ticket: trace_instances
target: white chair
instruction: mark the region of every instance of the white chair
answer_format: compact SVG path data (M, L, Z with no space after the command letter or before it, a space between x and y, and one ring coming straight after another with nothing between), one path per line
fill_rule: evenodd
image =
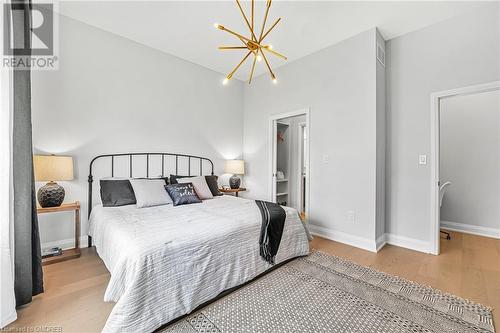
M452 183L448 181L446 182L440 186L439 194L440 200L440 207L442 207L442 203L444 195L448 186L450 186Z
M447 181L440 186L439 193L439 202L441 208L442 206L442 204L443 198L447 188L452 184L451 182ZM450 241L451 237L449 233L444 231L439 231L442 233L446 235L446 239Z

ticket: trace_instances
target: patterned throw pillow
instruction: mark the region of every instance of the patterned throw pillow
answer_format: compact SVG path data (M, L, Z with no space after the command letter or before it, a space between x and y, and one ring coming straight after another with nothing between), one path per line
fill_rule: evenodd
M165 188L167 192L171 198L174 206L196 203L200 203L202 202L196 193L195 189L191 183L186 183L180 184L176 184L166 185Z
M206 175L205 178L209 188L213 196L221 196L224 194L223 193L219 191L218 184L217 179L218 181L218 176L214 175ZM178 183L178 179L183 178L196 177L194 176L186 176L176 175L170 174L169 181L170 184L176 184Z

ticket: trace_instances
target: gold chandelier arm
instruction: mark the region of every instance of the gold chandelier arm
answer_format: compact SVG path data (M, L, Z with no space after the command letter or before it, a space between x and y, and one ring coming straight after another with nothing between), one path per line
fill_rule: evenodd
M227 32L235 36L241 40L249 41L253 43L255 43L255 42L245 37L240 34L233 31L221 25L219 25L218 28L219 29ZM244 44L246 45L245 41Z
M271 78L274 80L276 78L273 72L267 59L267 58L262 50L262 49L261 47L260 51L266 64L271 75Z
M242 45L246 45L244 46L248 48L248 46L244 39L243 39L239 37L240 41L244 44Z
M271 27L260 39L259 42L260 44L273 29L280 21L281 19L280 17Z
M262 45L243 36L237 33L232 31L233 30L228 29L223 26L219 26L219 29L227 32L234 35L239 38L247 41L262 49L266 49L268 52L272 53L277 56L285 60L287 60L287 57L275 51L270 49L267 47Z
M243 10L239 1L240 0L236 0L236 2L245 21L250 31L252 36L252 40L257 41L257 39L254 33L253 29L250 24Z
M228 50L245 49L249 49L245 46L219 46L218 49L221 50Z
M252 84L251 83L253 76L256 63L257 57L256 53L255 55L254 53L254 58L251 71L250 76L248 83L248 84Z
M258 38L259 42L262 38L264 31L268 15L271 5L271 0L268 0L266 5L266 9L264 18L261 30L259 40Z
M254 31L254 0L251 0L251 30Z
M246 55L240 62L230 73L227 77L227 79L231 79L233 75L238 69L246 60L252 52L253 51L249 51Z
M262 46L261 49L261 50L263 49L281 58L285 60L287 60L287 57L267 47Z

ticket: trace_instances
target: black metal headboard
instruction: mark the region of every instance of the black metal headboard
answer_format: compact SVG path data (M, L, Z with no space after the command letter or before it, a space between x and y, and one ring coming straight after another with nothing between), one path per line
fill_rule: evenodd
M94 162L99 159L109 159L110 165L110 174L113 178L115 174L115 157L129 157L129 175L131 179L133 175L134 156L141 156L146 158L146 178L149 178L150 168L150 156L161 156L161 171L162 169L161 177L165 177L165 158L170 157L175 158L175 174L177 175L181 174L191 176L191 162L199 162L199 174L203 176L203 169L204 163L209 163L211 175L214 175L214 166L212 161L208 158L193 155L170 153L147 152L145 153L129 153L107 154L97 156L92 159L89 166L88 187L88 215L89 219L92 209L92 201L93 191L92 193L93 176L92 172ZM187 160L188 163L187 170L181 170L179 174L179 160ZM91 246L91 240L89 236L89 246Z

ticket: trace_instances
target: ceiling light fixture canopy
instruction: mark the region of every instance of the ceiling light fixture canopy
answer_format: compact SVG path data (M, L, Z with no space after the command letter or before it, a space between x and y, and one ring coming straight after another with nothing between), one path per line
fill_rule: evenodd
M273 50L273 46L269 44L264 44L264 40L281 20L279 17L270 28L265 32L266 23L271 5L272 0L267 0L264 18L258 39L257 34L254 28L254 0L251 0L251 20L249 21L241 5L239 0L235 1L251 34L248 38L227 28L221 24L215 23L214 25L217 29L228 32L238 38L243 45L239 46L220 46L219 50L248 50L247 53L239 63L227 76L222 83L227 84L234 74L247 59L253 54L253 62L248 83L251 83L255 69L256 61L260 61L263 59L269 71L272 80L275 84L277 81L276 76L272 70L265 53L268 53L287 61L287 57Z

